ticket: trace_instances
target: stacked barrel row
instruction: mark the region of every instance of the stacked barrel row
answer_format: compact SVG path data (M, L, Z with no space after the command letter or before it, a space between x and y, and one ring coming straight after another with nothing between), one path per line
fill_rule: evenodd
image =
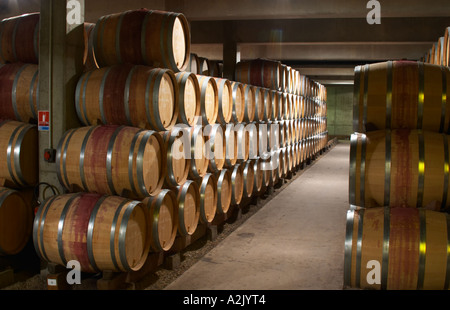
M317 82L312 80L295 69L278 61L258 58L260 59L245 60L237 63L235 73L235 79L240 82L264 88L277 93L282 102L279 111L282 114L280 119L290 119L306 125L305 133L301 138L306 145L311 145L311 152L307 155L308 159L325 147L328 139L327 122L327 104L326 106L327 95L325 86Z
M85 72L79 79L74 100L78 117L83 126L69 130L63 136L57 148L57 177L68 193L47 198L37 211L33 224L33 240L36 251L43 260L64 265L71 259L79 260L83 271L96 272L104 270L127 271L140 269L150 251L165 251L170 249L176 235L193 235L199 222L211 222L217 213L225 213L231 205L240 205L247 199L263 192L264 188L285 176L313 153L313 149L320 145L304 139L326 124L314 123L312 119L301 120L300 115L312 117L324 109L318 102L291 96L279 96L278 92L224 79L201 75L186 71L189 58L190 37L188 24L182 14L141 9L102 17L95 25L85 25ZM29 109L30 122L35 122L38 106L38 74L34 71L23 83L21 75L15 74L12 80L14 99L27 104L11 110L15 112ZM10 155L34 153L21 151L11 142L7 149ZM252 149L250 142L260 142L268 140L267 147ZM268 123L273 124L266 137L260 138ZM5 161L8 166L16 167L19 160ZM228 155L220 158L220 144ZM22 134L17 138L7 138L8 142L20 141ZM21 160L26 166L33 160ZM214 153L213 157L207 157L208 151Z
M37 75L39 56L37 51L39 30L39 14L34 13L2 20L0 24L0 146L0 256L10 256L20 253L30 240L33 220L33 196L34 188L38 183L38 141L37 126L33 123L38 103L38 80Z
M347 230L345 244L345 264L344 281L346 286L374 289L398 290L402 289L449 289L448 245L450 241L449 208L449 174L450 152L448 138L450 119L449 97L450 93L450 71L448 67L412 61L389 61L355 67L354 118L354 133L351 137L349 185L349 200L351 207L347 214Z
M422 57L421 61L426 63L445 66L450 66L450 27L447 27L444 32L443 36L439 37L437 41L432 44L432 45L424 57Z
M178 189L165 187L168 162L168 154L163 131L172 128L177 121L178 107L175 103L179 93L175 73L186 69L190 49L190 34L186 19L182 14L141 9L101 17L89 31L87 37L91 62L79 79L74 99L77 116L83 126L68 130L63 136L57 148L56 168L59 181L66 190L64 195L56 195L45 201L36 213L33 229L33 240L36 251L43 260L63 265L72 260L78 260L82 271L95 273L106 270L121 272L139 270L145 262L150 252L170 249L176 234L179 214L184 215L181 210L186 209L186 215L199 204L199 187L195 184Z
M190 60L189 65L186 71L193 72L193 73L203 75L215 77L223 77L223 61L213 60L200 56L195 53L190 53Z
M0 155L0 190L1 194L0 205L0 255L15 255L22 251L30 240L33 224L34 209L38 203L37 193L39 192L38 137L37 121L39 106L39 35L40 13L30 13L3 19L0 24L0 134L1 138ZM85 23L84 27L85 53L82 61L86 69L94 67L92 53L88 53L88 34L93 25ZM42 184L47 186L43 189L44 197L55 190L51 184Z

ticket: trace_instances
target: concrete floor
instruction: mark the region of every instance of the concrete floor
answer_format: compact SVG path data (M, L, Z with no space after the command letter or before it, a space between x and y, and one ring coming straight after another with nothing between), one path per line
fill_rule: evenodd
M172 290L343 290L343 270L346 214L348 203L349 144L344 142L337 145L317 161L254 215L170 285L165 289Z

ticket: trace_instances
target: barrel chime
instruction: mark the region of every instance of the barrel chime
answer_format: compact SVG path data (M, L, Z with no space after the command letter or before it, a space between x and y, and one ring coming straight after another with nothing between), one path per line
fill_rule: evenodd
M449 197L449 151L450 109L448 104L450 96L450 71L448 67L412 61L390 61L355 67L355 74L353 122L355 132L351 137L349 188L350 209L347 213L347 230L345 244L345 264L344 281L346 286L367 289L401 290L410 289L448 289L450 277L449 262L450 226L448 212L450 205Z

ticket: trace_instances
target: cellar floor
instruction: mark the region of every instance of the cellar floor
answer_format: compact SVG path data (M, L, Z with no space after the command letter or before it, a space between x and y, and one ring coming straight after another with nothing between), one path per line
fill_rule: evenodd
M272 199L203 257L164 289L172 290L343 290L344 248L346 215L348 201L349 143L341 141Z

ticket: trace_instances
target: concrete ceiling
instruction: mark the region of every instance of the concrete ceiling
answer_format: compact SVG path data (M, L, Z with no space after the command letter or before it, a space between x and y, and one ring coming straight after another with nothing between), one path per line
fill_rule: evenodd
M356 65L394 59L420 59L445 32L445 28L450 26L450 0L379 0L381 7L381 24L369 25L365 19L370 10L366 7L368 0L202 0L85 0L85 21L94 22L101 16L126 10L142 8L181 12L189 19L191 28L192 51L200 56L215 60L223 59L223 41L230 40L237 42L241 60L261 57L276 59L297 69L302 73L323 84L342 83L353 83L353 70ZM39 10L39 0L0 0L0 18L12 16L16 14Z

